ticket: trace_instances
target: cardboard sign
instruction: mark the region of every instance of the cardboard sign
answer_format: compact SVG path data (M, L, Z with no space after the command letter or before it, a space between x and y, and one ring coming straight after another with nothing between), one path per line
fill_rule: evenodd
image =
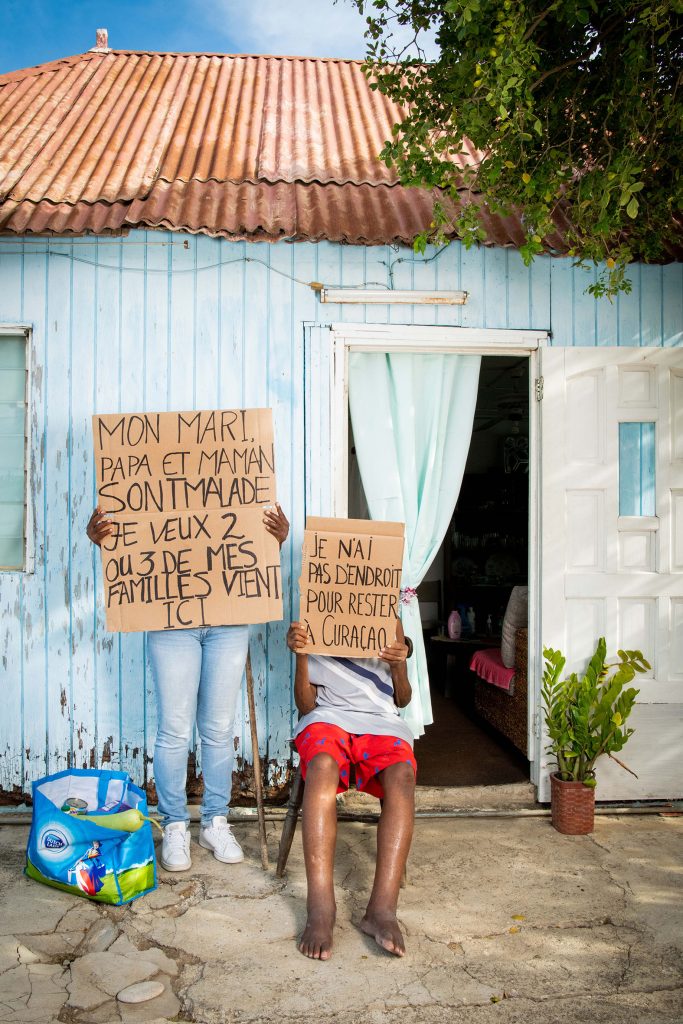
M302 571L300 581L300 620L307 630L310 640L305 652L352 657L375 657L383 647L395 640L404 544L404 525L400 523L344 519L307 517L304 539Z
M108 630L122 632L264 622L282 618L279 542L263 526L263 509L276 503L272 414L269 409L94 415L93 424L98 503L117 528L101 547Z

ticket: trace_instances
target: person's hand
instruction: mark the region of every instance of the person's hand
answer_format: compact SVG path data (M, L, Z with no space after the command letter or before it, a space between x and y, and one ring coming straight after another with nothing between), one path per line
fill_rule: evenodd
M304 649L308 642L308 635L302 623L298 622L292 622L287 633L287 644L292 653L299 655L305 653Z
M109 517L108 519L99 506L93 511L87 526L86 532L89 539L99 547L105 539L116 532L116 526Z
M407 644L398 640L397 639L383 648L380 652L379 657L390 665L397 665L406 661L409 654L409 648Z
M281 548L288 535L289 531L289 522L282 509L278 503L276 503L274 509L271 507L264 510L264 515L263 522L268 532L276 538Z

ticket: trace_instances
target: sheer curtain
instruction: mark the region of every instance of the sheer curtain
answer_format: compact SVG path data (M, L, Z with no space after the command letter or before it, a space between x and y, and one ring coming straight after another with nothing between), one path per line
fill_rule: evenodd
M445 536L458 495L470 445L479 378L480 356L456 354L374 353L351 352L349 356L349 403L358 464L371 518L406 523L406 544L403 567L401 617L405 632L413 640L414 654L407 664L414 697L403 714L417 738L433 720L426 660L416 591Z

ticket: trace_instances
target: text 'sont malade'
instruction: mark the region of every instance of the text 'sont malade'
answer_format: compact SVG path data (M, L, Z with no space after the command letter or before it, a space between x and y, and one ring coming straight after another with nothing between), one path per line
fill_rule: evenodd
M103 415L93 417L98 504L111 517L117 529L101 546L108 630L123 632L258 623L282 618L279 542L264 529L263 509L276 503L272 411L268 409L250 409Z
M377 521L308 517L304 537L299 618L309 634L306 653L353 657L376 657L382 648L395 640L404 545L404 524Z

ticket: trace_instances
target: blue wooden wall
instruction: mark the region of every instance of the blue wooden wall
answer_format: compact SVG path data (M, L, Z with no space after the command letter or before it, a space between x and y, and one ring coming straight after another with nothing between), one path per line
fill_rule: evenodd
M291 539L282 556L286 622L252 629L251 650L258 692L259 733L273 782L288 758L292 719L290 662L284 639L305 516L304 395L314 378L315 366L304 369L304 324L346 321L548 329L558 345L675 345L683 342L683 265L633 268L633 292L611 304L584 295L591 274L573 269L570 261L541 258L528 270L513 250L448 248L419 258L408 249L345 247L332 244L252 244L151 232L134 232L125 239L0 241L0 322L32 326L30 417L32 425L31 494L34 522L35 570L31 573L0 572L0 638L2 711L0 715L0 791L27 792L33 779L71 765L123 767L139 782L151 775L150 759L155 729L153 696L142 634L110 635L105 630L101 604L99 558L84 532L95 499L90 419L93 412L251 406L270 406L274 409L279 498L292 523ZM347 286L377 284L419 289L464 288L471 294L465 307L321 306L308 281ZM251 759L245 700L237 724L240 757Z

